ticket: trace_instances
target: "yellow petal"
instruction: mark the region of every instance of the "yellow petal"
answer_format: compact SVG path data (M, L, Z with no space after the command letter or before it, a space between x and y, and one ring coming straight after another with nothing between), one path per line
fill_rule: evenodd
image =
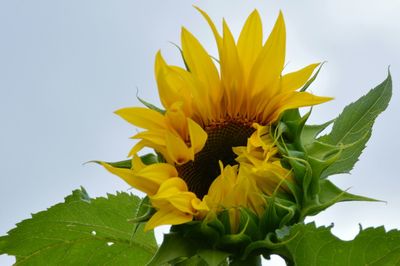
M195 194L191 192L182 192L178 194L177 194L172 197L170 197L168 201L177 209L181 211L186 213L195 214L196 210L195 211L192 205L192 200L196 198Z
M154 196L150 197L152 204L155 208L161 209L167 206L171 205L182 212L194 214L196 211L192 205L192 200L197 198L195 194L189 191L185 181L178 177L169 178L169 179L162 183L158 191Z
M155 129L157 130L164 129L166 125L165 126L164 116L158 112L147 108L135 107L129 108L123 108L114 112L120 116L128 122L132 124L141 128L150 129Z
M117 168L110 165L106 163L102 162L101 164L110 172L118 176L128 183L128 184L137 189L149 195L152 195L156 193L159 187L159 184L150 181L145 179L140 179L136 177L135 176L134 171L130 169L121 168Z
M156 197L161 198L163 197L166 198L173 196L173 193L181 192L185 192L189 190L188 189L186 182L182 179L178 177L174 177L167 180L161 185Z
M135 176L148 180L158 185L158 186L162 185L166 181L178 175L177 171L175 167L169 164L165 163L156 163L154 164L148 165L138 171L135 171Z
M187 147L186 143L179 137L173 134L168 132L166 135L166 145L167 151L170 157L176 164L181 165L185 163L194 159L194 155L192 150L191 149Z
M132 164L131 169L134 169L135 171L139 171L146 167L146 164L144 164L139 156L136 155L138 154L134 154L133 158L132 159Z
M196 198L192 199L192 202L191 202L194 209L201 212L207 212L209 211L209 207L207 205L205 201L201 201L200 199Z
M197 95L193 98L196 102L200 102L208 111L212 111L212 108L208 107L210 100L215 104L217 104L221 101L222 93L220 87L220 82L218 72L211 58L201 45L197 39L188 31L184 28L182 28L182 49L183 55L192 75L198 80L201 85L194 90L197 90L197 94L202 94L201 98L196 97Z
M256 60L251 71L249 79L249 87L252 91L252 96L257 95L261 91L265 91L267 97L275 94L274 88L271 86L280 76L284 65L285 57L286 33L284 20L281 12L280 11L278 18L272 31Z
M197 76L179 67L173 66L166 66L163 72L157 77L157 81L159 89L159 93L164 102L163 103L167 109L176 102L183 102L183 110L187 116L197 115L201 117L203 121L206 121L209 115L211 103L209 98L208 91L204 91L206 86L202 82L198 80Z
M128 157L131 157L138 153L141 150L146 147L149 147L163 154L164 157L165 155L166 149L165 145L157 145L155 142L147 140L148 139L143 139L134 145L134 146L130 151L128 155Z
M260 51L262 47L262 23L258 12L255 9L251 14L246 21L244 26L239 37L237 46L240 59L241 60L246 80L247 80L249 74L253 64Z
M207 91L209 91L210 93L219 89L219 77L218 72L211 58L196 38L188 31L184 28L182 28L182 35L181 33L183 55L191 73L193 73L204 85Z
M168 72L168 67L165 61L162 56L160 51L158 51L156 55L155 64L155 75L158 87L159 97L160 95L160 100L164 107L167 108L180 97L177 94L176 88L170 86L166 78L171 76Z
M287 91L293 91L298 89L301 87L308 81L316 67L317 67L321 64L317 63L315 64L311 64L295 72L289 73L283 76L282 79L282 89L284 92Z
M158 76L158 72L159 74L167 64L162 56L160 49L156 54L154 68L154 72L156 77Z
M221 174L214 180L210 186L207 196L205 198L207 205L214 210L218 210L222 207L226 208L235 207L236 205L236 197L237 195L233 193L233 189L236 183L237 175L237 166L232 166L228 165L224 168L220 161Z
M170 208L161 209L156 212L146 224L144 230L147 231L153 229L158 226L163 225L174 225L186 223L192 220L193 219L193 215L179 211L179 210L175 209L171 206Z
M281 103L280 107L275 110L269 119L269 121L276 121L282 113L286 110L301 107L307 106L311 106L319 104L332 100L334 98L328 97L324 97L316 96L310 93L306 92L295 92L288 98L281 102Z
M260 168L255 172L253 172L253 176L259 188L267 195L272 195L278 188L281 189L287 190L287 185L283 180L292 181L292 175L290 171L282 167L279 162L277 163L270 163L266 164L261 168Z
M183 139L188 140L189 136L187 120L187 118L185 114L182 109L183 103L181 102L176 102L170 106L165 115L165 116L167 123L168 128L173 132L174 132L178 135Z
M220 55L221 74L221 78L225 88L225 94L227 98L227 107L228 111L231 116L235 116L238 112L242 104L243 98L245 91L243 87L243 73L240 60L239 59L237 48L232 34L224 19L223 24L223 48Z
M160 99L164 107L167 109L174 103L178 101L184 102L184 109L186 113L190 115L191 109L191 99L192 91L194 90L192 81L189 74L181 68L177 67L168 66L162 57L160 52L158 52L156 58L155 68L155 72L158 88Z
M195 6L195 7L201 14L206 20L210 27L214 35L218 48L218 49L221 54L222 44L222 39L215 26L213 22L206 12L205 12L199 8Z
M289 98L294 94L298 92L286 92L284 93L282 92L269 99L269 101L264 102L264 105L260 104L258 107L258 114L262 117L261 121L267 121L270 123L276 121L274 120L270 120L272 116L272 114L282 106L286 101Z
M165 142L165 137L166 131L164 130L152 130L150 131L146 131L140 132L133 136L132 138L135 139L139 139L146 140L153 143L157 145L166 145Z
M136 181L134 177L134 172L130 169L122 168L118 168L111 166L111 165L104 162L100 162L103 167L110 172L118 176L128 183L130 185L133 187L136 187Z
M208 137L206 132L195 122L192 119L188 118L187 121L188 121L189 133L190 137L191 145L195 154L202 150L206 142L207 138Z
M134 145L134 146L130 151L128 155L128 157L131 157L135 155L136 154L145 147L146 147L148 143L149 145L149 141L145 140L140 140L139 142Z
M238 176L238 184L235 188L235 192L238 194L243 194L244 197L239 202L240 205L250 208L253 212L260 216L262 215L265 209L266 203L264 198L260 190L258 185L252 177L252 171L246 167L241 167Z

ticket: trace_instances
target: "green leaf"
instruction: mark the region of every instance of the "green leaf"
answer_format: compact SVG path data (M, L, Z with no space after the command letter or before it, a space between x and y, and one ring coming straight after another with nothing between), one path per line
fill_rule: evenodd
M322 265L327 266L362 266L366 265L373 266L386 266L398 265L400 258L400 231L394 230L386 232L383 227L362 229L353 241L342 241L331 233L331 227L322 227L316 228L315 223L309 224L297 224L291 227L289 235L283 239L294 238L286 243L286 251L282 252L286 257L287 261L291 261L293 265L300 266L318 266Z
M4 237L0 237L0 255L2 254L6 254L5 247L6 249L7 242L5 238Z
M130 160L126 160L115 162L104 162L116 168L120 168L131 169L132 165L132 159L128 159ZM90 161L96 163L101 164L101 161Z
M184 238L178 233L170 233L164 235L164 239L160 247L157 252L148 264L148 266L153 266L164 265L174 260L181 258L189 258L195 255L196 253L195 243L191 242Z
M321 204L330 206L329 201L336 201L340 202L345 201L366 201L377 202L378 200L362 196L351 194L347 192L342 190L336 186L330 181L326 179L325 180L321 180L320 184L321 188L321 192L319 194L319 200Z
M342 190L336 186L330 181L328 179L324 179L319 182L320 188L320 192L316 200L311 202L301 210L301 219L303 219L307 216L311 215L315 215L329 207L338 202L349 201L364 201L377 202L378 200L358 195L355 195Z
M154 164L159 162L158 157L157 155L151 153L147 153L149 154L146 154L140 157L142 162L147 165Z
M228 258L230 254L226 252L216 250L206 249L202 249L204 250L200 250L197 252L199 257L203 259L209 266L213 266L226 265L227 263L227 258Z
M197 238L188 236L187 237L177 232L172 232L165 235L162 244L155 255L148 264L148 266L170 265L182 266L195 265L203 265L214 266L225 265L227 261L227 258L232 254L214 249L209 249L209 245L203 241Z
M332 120L320 125L306 125L304 126L300 137L301 137L301 141L304 146L306 147L313 144L315 141L318 135L331 124L335 121Z
M151 204L150 200L148 196L147 196L142 199L141 200L136 210L136 212L133 218L128 220L129 222L138 223L143 222L147 222L151 217L154 213L155 211Z
M107 264L114 265L145 265L156 251L157 247L153 232L144 233L142 224L129 223L128 219L133 218L136 212L140 213L139 205L140 199L132 194L122 193L91 199L83 189L73 191L71 196L66 197L64 203L60 203L44 211L32 215L31 219L24 220L4 236L0 237L0 254L7 254L16 256L16 265L103 265Z
M174 42L170 42L172 45L176 47L179 51L184 64L185 68L189 73L190 71L190 69L184 57L183 51L181 47L175 43Z
M314 82L318 75L322 67L325 62L322 62L317 71L307 82L300 90L302 92L306 91L309 86Z
M150 153L149 153L140 157L142 162L147 165L148 165L160 162L159 161L159 157L157 155ZM132 167L132 159L130 159L121 161L115 162L104 162L114 167L119 168L131 169ZM98 160L94 161L90 161L87 163L94 163L101 164L101 161L96 161Z
M148 108L152 110L156 111L162 114L165 114L166 112L166 111L161 109L154 105L142 99L141 99L138 95L136 96L139 101Z
M329 135L324 136L319 139L321 141L332 145L343 146L343 148L339 159L325 170L322 177L326 177L330 175L342 173L347 173L352 170L353 167L357 161L370 137L373 124L378 115L386 109L391 98L392 92L392 83L390 74L389 72L387 79L360 99L344 108L343 112L339 116L334 122L332 130Z

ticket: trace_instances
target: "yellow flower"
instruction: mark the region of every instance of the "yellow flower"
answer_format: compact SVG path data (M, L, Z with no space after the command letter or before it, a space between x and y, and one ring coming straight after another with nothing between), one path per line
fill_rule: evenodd
M209 213L217 214L223 210L228 209L230 214L232 231L237 230L239 208L247 208L259 217L263 213L269 196L278 191L288 193L286 182L291 182L292 176L291 171L280 164L280 156L270 130L271 126L285 110L324 103L332 98L319 97L309 93L298 91L310 78L318 63L307 66L295 72L282 75L285 62L285 49L286 35L283 17L280 13L271 33L263 45L262 25L260 17L256 9L248 18L236 42L224 20L221 35L207 14L199 9L211 28L215 38L220 58L216 63L195 37L183 27L181 37L182 54L186 68L167 64L159 51L156 56L155 72L160 98L166 113L142 107L122 108L115 113L135 126L145 129L132 138L140 140L129 153L133 158L132 169L122 169L103 164L111 172L121 177L132 186L148 194L156 212L146 225L147 230L163 224L181 224L196 219L202 219ZM144 147L152 148L164 157L165 162L151 165L144 165L136 154Z

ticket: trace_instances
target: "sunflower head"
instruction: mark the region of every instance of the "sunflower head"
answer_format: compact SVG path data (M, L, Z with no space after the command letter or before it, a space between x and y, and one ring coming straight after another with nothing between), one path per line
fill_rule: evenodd
M155 212L146 223L146 231L163 224L175 225L172 230L187 236L199 237L216 248L243 251L251 242L263 239L270 233L284 225L296 222L304 218L302 211L304 204L303 181L295 175L304 175L300 160L294 155L292 148L301 154L304 150L301 135L304 124L300 116L286 116L282 115L303 106L311 106L325 102L332 98L316 96L303 90L319 63L311 64L295 72L284 74L286 33L284 19L280 12L270 35L264 40L260 15L256 10L248 17L236 41L224 20L221 34L206 13L198 9L211 28L218 50L218 59L214 59L188 30L181 28L181 49L184 67L169 65L158 51L155 61L155 75L164 111L149 104L145 107L132 107L120 109L116 113L130 123L144 130L132 137L138 141L129 154L133 159L126 165L102 163L108 170L122 178L133 187L146 193ZM154 149L159 158L150 164L137 153L145 147Z

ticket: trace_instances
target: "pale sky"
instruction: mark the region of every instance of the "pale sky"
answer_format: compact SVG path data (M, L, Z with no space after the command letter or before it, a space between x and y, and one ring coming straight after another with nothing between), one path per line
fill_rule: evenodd
M387 229L400 228L400 202L398 165L400 98L398 91L400 64L400 2L396 0L280 1L219 0L189 1L167 0L162 1L46 0L2 0L0 6L0 142L0 235L4 234L18 222L60 201L74 189L84 186L92 197L101 196L118 191L132 191L127 184L95 165L81 165L86 161L97 159L112 161L124 159L134 143L129 138L137 130L113 114L117 108L140 105L135 97L137 88L141 97L155 104L159 104L153 73L154 57L159 48L170 63L180 63L179 53L169 42L179 43L180 29L184 25L201 41L211 54L216 55L216 49L212 35L205 22L192 5L197 5L207 11L218 25L224 16L236 37L245 19L254 8L258 9L265 25L264 34L268 35L280 9L284 13L287 29L287 70L293 70L314 62L327 61L311 90L315 94L335 97L334 101L315 108L310 122L324 122L337 116L344 106L357 99L386 78L387 69L390 64L394 87L392 100L387 111L378 118L368 145L351 175L336 176L329 178L342 188L350 188L350 192L383 200L388 203L341 203L308 220L323 225L335 224L333 232L343 239L352 239L362 223L363 227L385 225ZM0 265L10 265L13 261L11 257L0 256ZM277 259L264 265L284 265Z

